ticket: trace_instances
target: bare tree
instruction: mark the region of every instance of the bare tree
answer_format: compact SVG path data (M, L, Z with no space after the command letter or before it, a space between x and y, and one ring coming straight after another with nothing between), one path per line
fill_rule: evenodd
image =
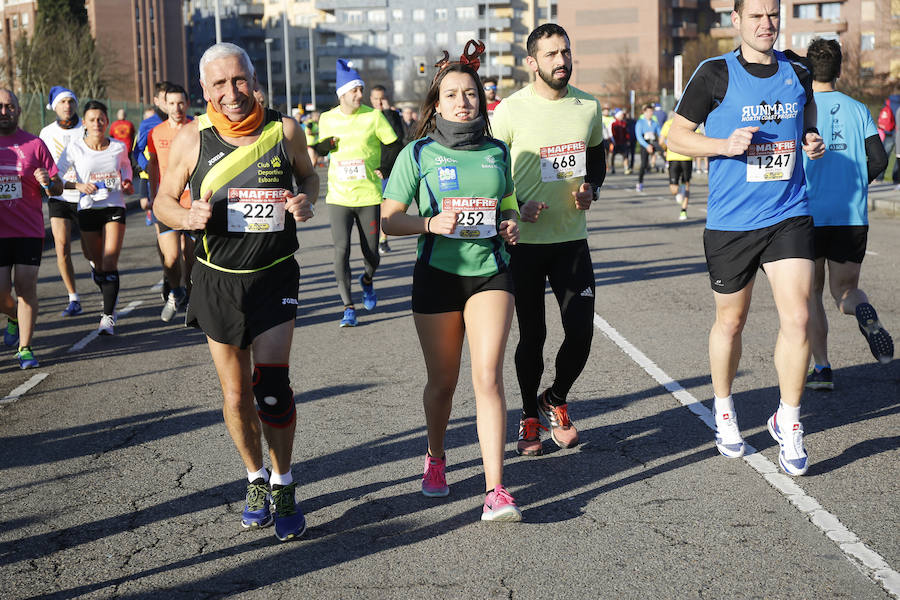
M648 99L656 93L652 88L651 77L646 66L640 63L627 47L623 47L614 60L612 66L606 70L606 80L613 98L619 98L623 104L627 102L630 90L635 90ZM638 102L642 101L638 97Z
M682 52L682 62L684 78L683 86L686 86L687 82L701 62L711 57L716 56L722 53L718 41L708 34L701 34L695 39L688 41L685 45Z

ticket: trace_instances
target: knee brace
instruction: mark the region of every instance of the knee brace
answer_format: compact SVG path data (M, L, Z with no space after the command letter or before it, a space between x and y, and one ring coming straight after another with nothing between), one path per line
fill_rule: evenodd
M295 405L292 391L290 387L287 365L257 364L254 368L252 383L253 394L256 400L259 418L266 425L277 428L284 428L290 426L295 418Z

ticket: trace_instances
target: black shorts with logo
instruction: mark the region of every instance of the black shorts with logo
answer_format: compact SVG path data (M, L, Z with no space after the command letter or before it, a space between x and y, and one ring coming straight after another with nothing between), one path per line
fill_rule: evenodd
M815 252L816 259L823 258L840 263L850 262L859 264L863 262L867 245L868 224L861 226L823 226L814 228Z
M251 273L231 273L215 269L197 260L191 274L192 289L186 316L186 325L202 329L207 336L220 343L246 348L261 334L278 325L295 319L298 305L299 281L299 264L291 257L270 268Z
M812 216L801 216L787 219L774 225L757 230L741 231L705 230L703 240L711 286L714 291L725 294L737 292L746 287L754 277L757 269L766 263L788 258L799 258L814 260L814 237Z
M78 211L78 219L79 227L82 231L89 232L101 231L107 222L117 222L124 225L126 220L126 212L124 207L105 207L94 209L85 209Z
M69 202L55 198L48 198L48 213L50 218L61 218L70 220L78 223L78 203L73 202Z
M15 265L21 265L40 266L44 240L41 238L34 238L18 237L16 238L0 238L0 267L7 267Z
M412 312L423 314L434 314L450 312L462 312L468 299L480 292L491 290L499 290L513 293L512 277L507 269L490 276L462 276L441 270L417 260L414 269L412 291Z
M692 172L692 160L673 160L669 162L669 183L672 185L677 185L682 182L685 183L690 183Z

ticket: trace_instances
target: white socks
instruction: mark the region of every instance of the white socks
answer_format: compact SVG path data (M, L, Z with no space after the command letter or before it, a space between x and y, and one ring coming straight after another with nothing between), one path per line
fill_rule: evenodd
M250 483L251 483L258 479L262 479L268 483L269 478L269 474L267 470L263 466L259 471L253 472L247 470L247 476Z
M285 486L290 484L293 482L292 473L289 469L288 473L280 474L273 472L270 477L270 482L273 486L278 485Z
M714 411L716 416L719 417L726 413L733 416L734 410L733 399L732 395L722 398L714 395Z
M776 418L779 423L779 428L783 431L792 431L795 424L799 423L800 406L793 407L785 404L781 400L778 410Z

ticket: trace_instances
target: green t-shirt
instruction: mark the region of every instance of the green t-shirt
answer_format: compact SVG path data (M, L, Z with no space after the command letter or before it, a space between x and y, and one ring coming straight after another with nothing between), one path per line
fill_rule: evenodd
M381 153L381 144L391 144L397 140L397 136L383 114L363 104L351 115L344 114L338 106L320 116L318 136L320 140L332 137L338 138L337 147L330 152L330 162L328 174L328 189L326 203L352 207L376 205L381 203L381 179L373 172L380 167Z
M403 149L394 165L383 197L409 205L415 200L420 216L429 217L440 213L444 207L460 211L461 215L456 234L464 238L422 233L418 240L418 259L435 268L461 276L490 276L507 267L509 258L503 240L495 231L501 220L501 210L515 208L513 179L511 175L509 153L505 144L492 139L477 150L455 150L446 148L430 138L423 138L410 143ZM491 222L494 223L493 235L489 235Z
M531 84L504 99L496 108L491 123L492 135L508 144L512 157L516 194L521 204L532 200L545 202L550 208L542 212L536 223L520 222L520 243L548 244L587 238L585 213L576 208L573 194L583 183L586 170L586 148L602 145L603 136L601 105L594 97L570 85L566 96L558 100L548 100L536 94Z

